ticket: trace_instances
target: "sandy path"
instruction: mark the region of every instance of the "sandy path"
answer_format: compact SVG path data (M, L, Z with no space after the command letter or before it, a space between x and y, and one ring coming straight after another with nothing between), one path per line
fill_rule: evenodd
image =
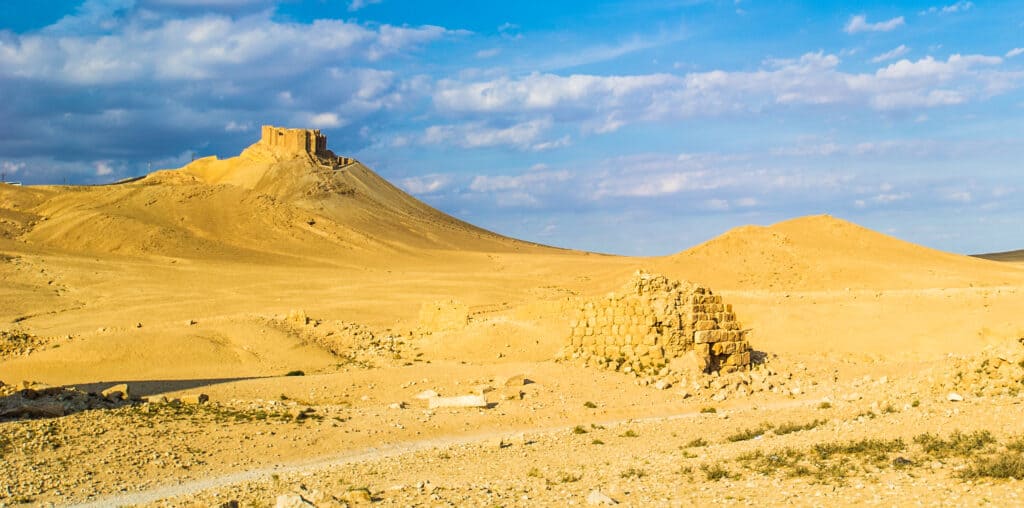
M519 429L512 431L491 432L454 436L444 436L421 440L389 444L349 451L341 454L332 454L286 464L279 464L173 485L162 486L139 492L104 497L95 501L69 505L75 508L102 508L110 506L124 506L150 503L163 499L194 495L207 490L254 480L273 474L290 473L309 473L324 470L332 467L399 456L429 449L479 443L523 433L531 435L560 433L572 429L572 425L562 425ZM706 416L698 411L595 422L599 425L611 426L633 422L659 422ZM731 408L731 412L748 410L755 406L761 409L784 409L817 403L820 398L805 398L797 400L786 401L763 405L754 404Z

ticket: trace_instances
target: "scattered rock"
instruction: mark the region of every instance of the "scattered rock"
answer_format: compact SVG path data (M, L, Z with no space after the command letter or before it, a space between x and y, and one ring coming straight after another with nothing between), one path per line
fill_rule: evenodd
M342 496L344 500L352 504L368 504L372 503L372 496L369 490L365 488L359 488L357 489L353 489L348 491Z
M664 390L670 388L672 385L672 383L666 380L662 379L656 382L654 386L656 390Z
M953 402L959 402L964 400L963 396L956 392L950 392L947 396L947 400Z
M301 495L293 493L279 495L276 500L275 508L295 508L314 507L315 505L302 497Z
M398 402L388 405L389 409L393 409L397 410L404 409L406 405L405 404L404 402Z
M129 386L126 384L118 384L102 391L101 395L105 398L112 401L122 400L126 400L130 398Z
M504 386L509 388L522 386L533 383L523 374L518 374L509 377L503 382Z
M430 409L447 407L458 408L486 408L488 404L486 397L482 395L463 395L465 396L445 397L433 397L428 400Z
M417 400L427 400L439 397L439 393L433 390L426 390L414 396Z
M607 495L603 493L598 490L592 490L588 495L586 499L589 505L615 505L619 503Z
M209 396L205 394L190 394L184 395L180 397L180 401L185 404L201 404L205 403L209 401Z

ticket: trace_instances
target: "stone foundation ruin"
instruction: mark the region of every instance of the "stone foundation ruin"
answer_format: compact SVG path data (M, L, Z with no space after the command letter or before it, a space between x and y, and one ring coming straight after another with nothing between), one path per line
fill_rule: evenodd
M665 277L638 272L634 278L617 293L583 303L570 323L570 355L591 365L640 374L682 370L726 373L750 369L751 351L746 339L747 330L742 330L730 305L722 302L722 298L703 286L685 281L674 281Z

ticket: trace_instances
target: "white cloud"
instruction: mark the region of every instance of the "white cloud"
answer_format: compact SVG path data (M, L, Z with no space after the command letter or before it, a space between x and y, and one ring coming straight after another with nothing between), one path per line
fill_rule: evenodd
M250 131L254 128L252 122L237 122L233 120L228 122L225 126L225 132L245 132Z
M426 128L420 141L426 144L452 144L465 148L477 148L501 146L508 146L526 150L540 151L565 146L570 142L566 136L555 140L546 140L541 137L553 126L551 118L542 118L518 123L505 127L492 127L480 122L451 125L436 125Z
M399 27L387 25L372 27L331 19L302 23L281 22L274 20L268 12L237 18L211 14L198 17L175 18L146 23L133 18L125 20L114 19L104 34L59 30L9 35L0 41L0 76L34 79L43 79L76 84L105 84L160 80L171 81L194 81L230 77L236 80L251 80L286 77L318 67L377 60L388 55L409 51L425 43L456 33L435 26Z
M1011 58L1024 54L1024 48L1013 48L1006 53L1006 58Z
M880 111L916 109L959 104L1000 94L1021 86L1024 72L999 70L1002 58L982 55L952 55L943 61L929 56L915 61L904 59L879 68L874 73L850 73L839 70L839 57L819 52L806 54L798 58L768 60L756 71L730 71L716 70L679 75L661 74L606 76L575 74L566 76L536 73L517 78L503 77L482 81L441 80L433 90L434 106L443 113L515 118L524 113L548 116L556 122L575 122L585 132L610 133L630 123L737 113L759 113L771 107L841 105L865 107Z
M384 0L352 0L349 4L348 9L351 13L362 9L370 5L377 4L381 3Z
M490 48L481 50L480 50L475 53L475 56L482 59L491 58L498 55L501 51L500 48Z
M26 163L22 162L3 161L0 165L0 169L6 173L11 174L17 173L21 170L25 168Z
M934 6L924 11L919 12L923 15L940 13L943 14L952 14L967 11L974 7L973 1L959 0L956 3L944 6Z
M334 128L343 125L343 122L336 113L326 112L324 113L312 114L306 123L314 128Z
M873 23L868 23L865 15L854 15L850 19L844 28L845 33L853 34L861 32L886 32L891 31L905 24L905 20L903 16L896 17L885 21Z
M95 174L98 176L106 176L111 175L114 171L109 161L99 161L94 164L95 170Z
M901 44L901 45L887 52L881 54L871 59L871 62L877 63L898 58L904 55L909 52L909 48L906 46Z
M449 187L452 182L451 176L442 174L430 174L415 177L411 177L400 180L400 186L409 193L421 195L439 192Z

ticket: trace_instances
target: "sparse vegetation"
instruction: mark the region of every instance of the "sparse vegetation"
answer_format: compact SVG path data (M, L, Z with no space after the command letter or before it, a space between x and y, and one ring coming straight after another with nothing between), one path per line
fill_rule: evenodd
M639 434L633 430L629 429L619 436L624 437L635 438L639 436Z
M730 442L736 442L750 440L761 436L772 429L771 424L763 424L757 427L744 429L737 432L726 437L726 440Z
M305 376L305 375L304 371L300 370L293 370L285 374L285 376L290 377L301 376Z
M731 479L738 478L738 475L735 475L722 465L718 464L711 465L703 464L699 467L704 473L708 481L717 481L723 479Z
M626 479L637 478L637 479L645 477L647 474L645 470L635 467L631 467L620 473L620 477Z
M708 441L701 437L694 439L689 442L685 445L686 448L703 447L709 445Z
M591 444L596 445L602 445L605 443L601 440L599 439L593 439L591 443Z
M949 435L949 439L943 439L935 435L928 433L918 435L913 440L916 444L920 445L925 453L935 458L943 458L951 456L967 456L976 451L983 450L987 445L997 442L989 431L978 431L966 434L958 430Z
M778 425L773 430L774 434L779 435L783 435L803 431L810 430L827 423L827 420L820 420L816 419L812 421L802 424L794 422L789 422Z
M703 407L700 411L700 413L705 414L713 414L717 413L717 409L714 407L709 406L707 407Z
M830 409L833 407L831 403L827 401L824 401L820 403L819 402L818 409Z
M572 430L572 433L578 435L583 434L587 434L588 432L584 427L580 425L576 425Z
M538 478L542 478L543 476L542 472L536 467L532 467L527 473L528 478L529 477Z
M1010 450L991 456L981 456L975 457L967 468L960 472L960 477L966 479L989 478L1024 480L1024 452Z
M584 407L591 409L597 408L597 404L591 401L587 401L584 403Z

